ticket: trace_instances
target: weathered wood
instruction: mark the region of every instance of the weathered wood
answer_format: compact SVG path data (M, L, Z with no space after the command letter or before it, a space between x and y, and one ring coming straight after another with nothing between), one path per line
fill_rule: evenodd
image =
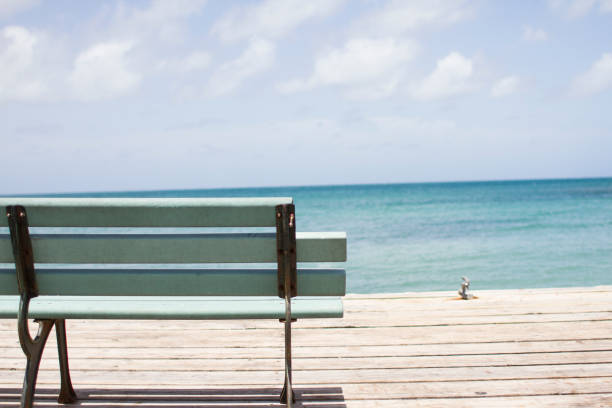
M602 379L608 378L612 381L611 375L612 363L602 364L573 364L554 366L554 376L552 366L488 367L470 367L399 369L394 368L384 369L366 369L347 370L343 369L315 370L301 370L298 366L294 366L293 373L296 384L319 384L328 386L340 384L432 382L471 381L487 381L510 380L519 378L528 379L563 379L600 377ZM134 385L141 383L155 384L162 375L164 384L181 386L181 384L240 385L269 385L278 383L284 374L284 367L270 364L267 368L256 372L246 371L209 371L204 367L198 372L178 370L172 371L161 368L150 371L131 371L115 370L111 371L92 369L84 370L73 368L71 374L74 384L91 385L101 384ZM38 378L38 384L57 384L57 372L41 371ZM14 372L1 371L0 376L0 384L14 383Z
M315 319L301 320L295 324L298 329L313 328L340 328L344 327L379 328L389 327L409 329L413 327L438 326L475 326L495 324L528 324L585 321L603 321L612 319L612 312L606 311L593 311L556 313L553 308L550 313L494 314L489 313L483 314L476 313L472 316L462 313L445 314L440 312L410 315L405 312L345 312L344 316L349 318L332 322ZM231 323L211 322L206 323L207 328L273 329L277 327L276 322L265 320L245 320ZM178 330L188 331L193 329L185 328L183 323L179 322L167 321L152 328L149 323L134 321L129 325L135 330L142 329L154 331L158 330L167 330L174 327ZM95 331L93 322L87 322L71 321L72 330ZM10 325L5 329L0 320L0 332L4 330L14 331L14 327ZM108 322L106 327L111 331L114 327L112 322ZM119 328L124 323L118 322Z
M471 326L443 326L417 327L408 329L388 327L378 328L324 328L300 329L298 325L293 331L296 346L300 344L302 338L312 346L325 347L331 344L341 344L351 346L399 345L443 343L476 343L518 341L571 340L608 339L612 337L612 321L594 322L547 322L525 328L523 324L483 325L477 330ZM78 341L72 340L71 345L82 341L87 344L100 346L109 341L120 342L123 337L129 335L131 345L135 347L148 347L153 342L159 346L170 346L188 341L192 347L199 347L214 344L215 338L223 338L224 344L231 347L246 347L257 341L262 346L274 347L283 334L273 329L255 329L246 336L238 330L206 330L206 322L201 322L202 330L186 338L182 333L153 331L149 332L127 329L121 332L82 333ZM13 340L13 336L0 332L0 341ZM482 336L486 332L486 340Z
M163 319L193 320L210 319L278 319L284 317L285 307L283 300L275 297L209 297L191 296L163 297L151 296L143 297L101 296L40 296L31 301L28 317L38 319L152 319L156 320ZM315 298L300 298L293 301L294 317L299 318L321 318L342 317L343 311L341 299L332 297L319 297ZM0 298L0 311L10 310L11 301ZM13 310L19 299L16 295L13 299Z
M530 291L530 296L518 291L479 291L478 301L450 301L446 295L423 297L406 294L391 301L383 297L368 299L350 295L345 300L345 326L334 320L297 321L294 326L294 375L297 394L304 406L357 408L417 406L421 407L610 406L612 402L612 328L606 303L612 293L612 287L575 291ZM278 322L247 321L191 322L165 321L154 323L143 321L68 321L69 340L74 369L73 378L83 406L204 407L281 407L275 400L283 376L282 349L278 347L283 327ZM14 336L14 322L0 322L0 402L0 406L16 407L21 380L19 345ZM56 407L53 397L58 383L56 353L51 343L43 362L37 405L43 407Z
M293 199L280 197L276 198L41 198L1 197L0 207L4 208L8 205L21 205L27 208L30 225L34 227L273 227L275 223L275 206L281 204L291 204Z
M596 351L588 353L580 352L499 354L448 356L413 356L409 357L393 356L360 357L354 356L347 357L325 358L318 356L296 360L295 367L301 370L331 370L380 369L409 369L465 367L503 367L538 366L558 366L580 364L612 364L612 351ZM201 353L193 353L191 357L175 358L150 358L142 361L131 356L115 356L102 359L97 358L94 365L90 358L78 358L71 355L71 366L77 370L95 366L96 370L111 371L190 371L195 373L202 371L269 371L269 367L281 367L284 361L281 355L276 358L260 358L256 350L251 350L251 358L245 361L239 358L200 358L211 354L203 349ZM22 358L6 358L0 360L0 370L9 369L21 370L23 366ZM49 358L41 365L41 370L57 371L57 362Z
M157 268L153 269L133 268L128 269L110 268L84 269L38 268L36 274L40 295L107 296L165 296L172 295L195 296L274 296L277 292L277 271L273 269L209 269L205 268L193 269L167 269ZM345 292L345 271L341 269L310 269L300 268L298 276L299 296L343 296ZM0 269L0 316L3 316L2 295L18 294L14 269Z
M325 347L311 347L307 344L294 346L294 359L339 359L372 358L374 362L379 357L413 357L417 358L430 357L441 357L451 361L455 356L459 358L473 356L485 358L489 356L516 356L528 359L533 355L555 353L567 353L587 355L593 352L607 352L612 350L612 339L607 340L587 340L520 342L508 341L509 342L411 345L391 346L346 346L333 344ZM118 358L125 359L156 360L180 360L193 358L204 359L222 358L226 361L246 358L267 359L282 358L283 352L277 347L258 347L260 346L234 348L218 346L202 347L158 347L154 345L145 348L121 347L121 345L98 348L92 348L84 344L77 344L71 347L71 357L98 360ZM19 350L7 344L0 348L5 359L20 359L24 357ZM53 362L57 353L52 345L44 354ZM97 323L111 323L111 321L87 321L94 327ZM108 330L125 330L125 323L123 327L110 326ZM178 330L173 326L161 330L173 331ZM235 330L252 329L236 325ZM83 332L76 332L75 337L80 338ZM218 323L230 325L230 320ZM207 321L206 326L217 322ZM186 322L178 322L184 326ZM103 325L100 330L106 330Z
M35 263L69 263L88 264L93 263L114 264L119 263L146 264L163 263L167 264L192 263L276 263L276 238L274 233L221 233L199 234L91 234L31 234ZM346 258L346 234L338 232L323 232L319 233L297 233L298 262L344 262ZM10 263L14 261L9 235L0 236L0 263Z

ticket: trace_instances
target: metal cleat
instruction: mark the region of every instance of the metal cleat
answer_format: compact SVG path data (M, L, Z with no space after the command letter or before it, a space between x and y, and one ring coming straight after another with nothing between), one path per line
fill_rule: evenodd
M462 278L461 288L458 292L462 299L467 300L473 299L474 297L472 293L469 293L469 288L470 282L468 278L464 276Z

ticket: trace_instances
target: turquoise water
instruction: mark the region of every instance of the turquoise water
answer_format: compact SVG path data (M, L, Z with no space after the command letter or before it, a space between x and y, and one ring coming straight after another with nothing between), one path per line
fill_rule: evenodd
M555 180L369 185L198 190L86 194L90 196L181 196L293 196L295 201L298 231L346 231L348 235L347 287L349 292L358 293L445 290L459 289L461 275L470 277L472 290L511 288L584 286L612 284L612 179L584 179L580 180Z

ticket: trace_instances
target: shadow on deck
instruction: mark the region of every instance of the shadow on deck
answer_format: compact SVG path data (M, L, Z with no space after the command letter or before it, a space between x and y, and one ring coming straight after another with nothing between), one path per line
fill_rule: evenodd
M56 400L58 393L58 389L43 388L37 389L35 406L39 408L48 407L76 407L80 406L95 407L106 407L110 404L131 406L136 405L142 408L183 408L187 407L226 408L231 406L236 408L269 407L281 407L286 406L278 402L279 388L250 388L246 389L234 388L173 389L138 388L120 389L88 389L79 388L77 392L79 399L76 403L68 405L57 404ZM342 387L321 387L311 388L301 387L295 389L297 401L293 406L308 408L346 408ZM2 404L2 407L19 407L19 401L21 389L13 388L0 388L0 398L9 404Z

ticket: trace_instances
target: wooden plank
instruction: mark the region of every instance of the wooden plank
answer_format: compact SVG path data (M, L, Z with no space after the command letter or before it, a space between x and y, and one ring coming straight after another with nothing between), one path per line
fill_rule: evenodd
M378 310L376 304L373 304L371 308L358 311L354 310L352 302L347 299L348 308L351 315L357 316L372 315L391 315L389 314L409 316L419 319L424 318L432 319L443 318L476 318L495 317L528 316L565 315L587 313L609 313L612 307L607 300L588 302L572 302L572 306L571 310L567 309L564 305L554 302L544 305L540 304L533 305L527 304L511 308L503 307L494 308L490 307L476 308L468 309L451 305L445 308L425 307L414 307L409 315L406 310L389 309L387 310ZM537 307L537 312L533 310Z
M492 289L482 290L475 289L480 293L486 293L489 297L504 298L514 298L524 296L528 299L537 299L543 296L553 295L555 296L573 294L589 294L601 292L609 294L612 289L611 285L597 285L599 286L577 287L558 287L536 288L512 289ZM423 298L438 299L438 300L457 296L457 290L449 291L430 291L408 292L376 293L354 293L350 295L350 299L361 300L376 300L399 299L418 299Z
M612 351L596 351L588 353L581 352L502 354L448 356L426 356L410 357L390 356L364 357L356 356L329 358L325 359L318 356L296 359L294 368L300 370L410 369L429 368L476 367L514 367L547 365L553 370L563 365L584 364L612 364ZM250 371L254 372L267 371L272 367L282 367L284 363L283 356L279 355L275 358L262 358L252 350L251 358L235 359L209 357L209 351L199 354L193 353L189 358L172 358L164 357L139 360L130 356L118 356L101 359L77 358L71 353L71 368L77 370L95 366L96 370L113 371L152 371L159 370L182 371ZM0 361L0 370L24 369L25 364L23 356L11 358L7 356ZM57 362L46 355L41 364L41 370L57 371Z
M324 319L307 319L296 322L294 327L299 329L312 328L341 328L345 327L364 328L385 328L410 329L415 327L446 326L452 331L452 326L474 326L475 331L481 325L502 324L519 324L534 325L540 323L556 323L586 321L594 322L612 320L612 312L557 313L487 316L430 316L426 314L411 316L404 313L391 314L369 313L358 314L345 311L343 318L332 321ZM206 322L206 328L213 329L230 329L234 328L245 329L273 329L278 327L275 321L261 320L249 320L237 322ZM140 329L152 331L165 330L174 327L178 330L197 330L197 328L185 328L183 323L179 321L167 321L162 324L151 327L150 323L144 324L135 321L130 326L133 330ZM119 330L123 327L120 322L110 322L108 327ZM93 331L90 321L76 330ZM13 316L13 306L11 305L3 316ZM4 330L0 324L0 331ZM72 321L70 327L74 327Z
M180 234L35 234L31 234L35 263L66 263L89 264L95 263L114 264L121 263L140 264L219 263L276 263L276 235L272 233ZM342 232L311 232L297 234L297 262L346 262L346 234ZM9 235L2 235L0 239L0 263L14 263Z
M168 269L154 269L132 268L128 269L110 268L82 269L38 268L36 272L40 296L48 295L101 296L107 295L120 296L164 296L171 295L194 296L278 296L277 269L214 269L210 268ZM343 296L345 292L345 271L341 269L315 269L299 268L297 276L298 296ZM4 310L1 295L18 295L16 274L14 269L0 269L0 316L13 313L12 309Z
M36 319L65 319L173 319L190 320L213 319L279 319L285 316L285 301L277 297L161 297L154 296L135 297L60 296L41 296L31 300L28 317ZM292 315L296 318L306 318L341 317L343 312L341 298L326 297L324 298L301 298L292 300ZM18 309L19 297L0 297L0 310L7 310L11 305L14 310ZM13 298L3 301L2 298Z
M351 295L345 298L353 311L389 311L393 310L412 311L424 310L431 311L451 310L456 311L487 310L497 312L512 312L516 310L527 310L532 307L531 313L537 313L539 307L555 307L559 310L572 310L567 305L601 304L605 303L610 305L612 301L612 291L594 292L587 295L579 293L573 294L547 294L533 297L525 296L514 296L514 291L509 291L512 295L507 294L505 299L496 296L490 295L488 291L482 291L477 299L468 301L458 300L456 295L442 298L399 298L368 300L355 298Z
M526 342L472 343L452 344L366 346L346 346L333 344L323 347L312 347L307 344L298 344L293 347L293 356L297 359L319 358L323 360L349 358L371 358L404 357L422 358L427 357L439 357L448 358L473 356L485 358L492 355L501 357L517 355L528 358L532 355L552 353L567 353L588 355L593 352L607 352L612 350L612 339L607 340L577 340ZM124 358L145 360L172 359L183 360L196 356L200 359L222 358L228 360L248 358L267 359L284 358L283 350L277 346L258 346L256 342L253 346L238 347L225 347L221 345L206 347L187 346L183 347L164 347L153 344L147 347L130 348L130 344L110 342L104 347L91 347L81 344L74 344L72 331L69 327L68 337L71 358L75 358L95 360ZM12 341L5 340L0 344L1 354L8 359L22 360L24 356L18 342L15 326ZM44 359L53 362L57 356L54 339L50 338L45 351ZM95 326L101 326L94 323L110 323L110 321L88 321ZM114 330L103 326L99 330ZM181 329L167 328L172 331ZM184 328L186 322L181 322Z
M294 327L298 329L315 328L392 328L411 330L411 328L445 326L451 330L455 326L471 326L477 331L479 326L511 324L536 325L540 323L588 322L597 322L612 321L612 312L557 313L487 316L453 316L448 314L444 316L430 316L426 314L411 316L404 313L358 313L344 311L343 319L331 320L306 319L297 321ZM208 322L204 325L209 329L229 329L233 328L250 329L273 329L278 327L277 322L266 320L251 320L253 321L228 323L224 322ZM183 323L179 321L169 321L162 325L142 324L135 322L129 326L134 330L140 329L151 331L168 330L171 326L183 331L198 330L185 328ZM16 313L16 300L12 300L7 304L0 295L0 316L11 317ZM311 293L307 296L333 296L334 286L329 286L326 292L315 292L315 288L304 288L302 292ZM134 292L135 296L150 295L156 296L165 291L162 286L158 293L151 293L151 289L147 288L140 292ZM194 295L199 291L214 295L204 284L201 289L195 286L189 294ZM237 295L254 295L256 288L245 288L244 292L236 291ZM85 293L96 297L104 288L93 288ZM92 331L90 321L80 330ZM68 294L80 293L71 288ZM129 295L125 288L121 295ZM342 287L338 286L337 291L339 296ZM269 291L260 293L264 295L273 293ZM109 321L109 327L123 327L115 326ZM51 295L52 291L46 291L45 295ZM222 291L216 295L225 295Z
M275 206L281 204L290 204L294 200L285 197L263 198L38 198L4 197L0 199L0 208L10 205L23 205L26 209L30 226L39 227L271 227L275 226ZM2 226L7 226L6 221L2 221Z
M520 341L571 340L609 339L612 332L612 321L603 322L581 322L541 323L527 329L522 324L484 325L477 330L470 326L457 326L450 330L446 326L418 327L409 329L385 328L339 328L301 329L297 326L293 331L295 345L303 344L313 347L324 347L330 344L342 344L348 346L359 346L427 344L482 343ZM86 332L72 335L71 344L79 345L100 346L110 341L119 345L123 339L129 338L129 345L133 347L162 346L170 346L186 342L195 347L218 345L220 341L228 347L246 347L257 341L260 346L278 347L278 339L282 339L282 332L277 329L255 329L246 336L240 330L202 329L187 336L173 332L144 332L140 330L126 330L119 332ZM14 333L2 332L0 336L0 343L4 341L14 341ZM206 329L206 322L195 323Z
M438 408L442 407L465 408L505 408L528 407L548 408L571 407L598 407L603 408L612 406L612 393L574 394L565 394L561 392L554 395L504 396L496 397L497 396L457 397L441 398L437 397L413 399L399 399L373 400L369 399L359 400L347 400L343 403L328 402L324 400L319 401L322 405L316 406L331 408L335 407L358 408L384 408L404 406L417 408ZM198 407L213 406L204 401L201 405L194 405Z
M319 384L323 385L346 384L379 383L440 382L471 381L491 381L522 379L537 379L610 378L612 364L576 364L572 365L555 366L553 371L550 366L494 367L477 367L431 368L407 369L307 370L293 369L295 384ZM282 383L284 368L284 364L276 367L271 366L256 373L248 371L208 371L204 366L201 371L165 370L161 367L150 371L126 371L114 370L110 371L93 369L71 370L72 378L75 383L84 385L109 384L120 385L157 384L161 375L166 385L196 385L200 384L219 385L265 385ZM0 371L0 384L13 384L22 378L22 372L16 371ZM56 384L58 372L52 371L40 371L38 379L39 384Z

